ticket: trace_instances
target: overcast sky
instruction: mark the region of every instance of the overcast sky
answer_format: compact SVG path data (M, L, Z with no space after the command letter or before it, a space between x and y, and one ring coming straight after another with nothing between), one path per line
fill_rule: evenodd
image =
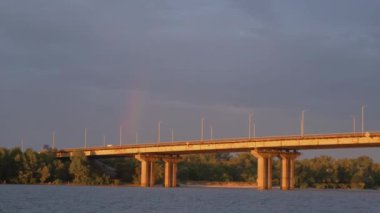
M380 131L380 99L378 93L380 89L380 1L330 0L309 1L237 0L145 0L111 1L81 0L53 1L41 0L27 1L1 0L0 5L0 146L10 147L19 146L22 137L25 146L39 150L43 144L51 144L51 133L55 130L58 148L78 147L83 146L83 128L88 128L88 145L101 145L105 134L108 145L118 143L118 126L123 125L123 143L134 143L137 131L139 144L156 141L157 122L161 120L162 140L170 140L170 129L174 128L176 140L199 139L201 117L205 117L205 137L209 137L209 126L213 125L214 137L247 137L248 113L253 112L258 136L299 134L300 111L306 108L305 127L306 133L352 132L352 115L356 116L358 130L360 130L360 108L362 104L367 104L365 130ZM355 150L305 151L304 157L327 154L339 157L353 157L366 154L380 162L379 149L359 149Z

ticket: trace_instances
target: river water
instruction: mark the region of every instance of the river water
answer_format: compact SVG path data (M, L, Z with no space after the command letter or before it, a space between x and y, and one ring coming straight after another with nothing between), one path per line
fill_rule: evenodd
M186 213L205 212L209 213L216 212L220 213L245 212L343 212L380 212L380 191L365 190L361 191L329 190L297 190L289 192L284 192L276 189L269 191L258 191L254 189L220 188L177 188L171 189L159 188L117 187L65 186L16 185L0 185L0 212L122 212L141 213L145 212L164 213Z

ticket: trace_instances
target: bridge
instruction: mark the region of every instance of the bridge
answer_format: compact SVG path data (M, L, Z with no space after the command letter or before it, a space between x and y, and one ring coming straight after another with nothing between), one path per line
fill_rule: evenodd
M178 141L136 145L106 146L64 149L56 152L57 158L67 158L72 156L75 151L83 151L86 156L91 158L104 157L126 156L135 158L141 162L141 178L140 182L142 187L152 187L154 184L154 162L158 160L163 160L165 164L164 186L168 188L177 186L177 164L181 159L180 155L193 154L227 152L249 152L257 159L258 167L257 189L262 190L268 190L272 188L272 157L279 157L281 160L281 190L293 190L295 182L295 160L300 154L299 150L320 149L351 148L380 147L380 132L367 132L365 133L349 133L335 134L315 135L293 136L269 137L241 138L210 140Z

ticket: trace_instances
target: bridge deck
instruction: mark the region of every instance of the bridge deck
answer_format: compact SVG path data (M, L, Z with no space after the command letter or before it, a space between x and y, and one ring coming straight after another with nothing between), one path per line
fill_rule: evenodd
M192 154L210 152L231 152L248 151L259 148L267 149L288 150L322 149L345 148L378 147L380 147L380 132L371 132L365 134L359 133L353 134L351 133L320 135L291 136L271 137L243 138L226 139L195 141L182 141L135 145L121 145L123 146L114 145L110 147L98 147L78 148L64 149L57 152L57 157L70 157L75 150L83 150L87 156L124 156L140 154Z

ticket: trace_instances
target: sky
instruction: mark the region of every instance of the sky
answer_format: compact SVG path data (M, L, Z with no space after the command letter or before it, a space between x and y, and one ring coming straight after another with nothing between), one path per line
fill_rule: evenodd
M0 146L9 147L20 146L22 139L24 146L39 150L45 144L51 144L52 132L56 135L57 148L80 147L84 145L84 128L87 128L88 147L102 145L104 135L108 144L119 144L119 127L123 130L122 144L147 143L157 141L157 123L161 120L161 141L169 141L172 127L176 140L186 140L199 139L201 118L205 117L205 138L209 138L212 125L214 138L248 137L248 114L253 112L257 136L290 135L300 134L300 111L305 110L305 134L353 132L352 116L356 117L356 130L361 131L361 106L365 104L365 131L380 131L380 101L378 93L380 89L380 2L375 0L322 0L318 1L282 0L154 0L111 0L107 1L87 0L49 1L44 0L26 1L1 0L0 5ZM330 154L334 157L353 157L368 155L380 163L379 148L303 151L303 158Z

